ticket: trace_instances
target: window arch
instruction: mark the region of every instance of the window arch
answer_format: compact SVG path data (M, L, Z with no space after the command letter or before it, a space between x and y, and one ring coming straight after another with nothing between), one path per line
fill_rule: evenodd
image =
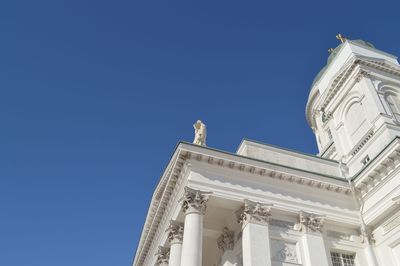
M390 111L395 119L396 120L400 122L400 100L398 94L393 92L394 91L388 91L384 94L384 98L388 106Z

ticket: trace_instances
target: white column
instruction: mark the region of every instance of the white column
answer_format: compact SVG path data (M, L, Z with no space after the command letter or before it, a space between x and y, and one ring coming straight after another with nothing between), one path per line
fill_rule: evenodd
M169 266L180 266L181 264L182 243L183 237L183 223L176 222L174 221L170 221L170 225L168 229L167 228L168 236L168 240L170 244L170 249Z
M156 254L157 258L156 265L159 266L168 266L169 256L169 248L163 247L164 246L159 246L158 248L158 252Z
M202 255L203 221L203 216L205 212L206 208L206 204L208 200L211 193L204 192L185 187L185 192L184 196L182 200L182 209L185 214L184 230L183 237L182 251L181 262L181 266L202 266Z
M298 230L304 233L301 239L302 244L303 248L305 261L305 265L310 266L329 266L328 258L326 249L322 234L322 228L324 219L323 217L301 211L299 217L300 222L297 226Z
M234 232L229 230L227 227L224 227L221 235L217 240L217 245L219 249L223 252L221 259L221 266L232 266L236 265L236 259L233 252L234 244Z
M270 215L271 205L262 204L257 202L252 202L248 200L245 200L243 207L237 212L238 222L242 224L242 248L243 266L271 266L271 257L269 231L268 224Z

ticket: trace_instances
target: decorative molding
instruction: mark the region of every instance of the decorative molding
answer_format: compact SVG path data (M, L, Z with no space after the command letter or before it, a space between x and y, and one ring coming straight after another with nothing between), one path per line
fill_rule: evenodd
M400 147L396 147L382 158L378 162L380 163L374 164L367 171L360 179L356 179L355 184L356 189L360 192L362 196L363 196L369 192L383 180L393 171L399 166L400 162ZM373 160L377 161L378 158Z
M170 243L170 244L181 243L182 243L183 239L184 224L182 223L171 220L168 228L166 231L168 234L167 238Z
M318 215L311 213L307 213L303 211L300 211L299 216L299 225L298 223L297 228L300 232L303 232L308 233L306 232L322 233L322 229L324 221L324 216Z
M170 249L162 246L159 246L158 248L158 252L156 254L157 258L156 263L157 266L168 266L169 261Z
M355 75L355 77L354 78L357 83L361 81L362 79L370 76L370 75L367 71L361 70Z
M367 142L371 139L374 134L374 130L373 128L369 130L365 135L358 143L350 152L351 156L353 156L357 154Z
M273 261L285 262L288 263L293 263L297 264L298 262L296 247L296 243L289 243L282 240L271 239L271 257Z
M221 236L218 237L217 241L217 245L220 250L224 251L229 250L233 250L234 246L234 232L229 230L227 227L224 227Z
M150 249L155 249L154 244L155 233L160 227L161 220L165 212L165 207L160 206L166 206L170 201L173 191L177 184L179 176L187 159L190 158L187 153L178 150L178 153L172 158L159 183L156 188L156 190L152 199L141 236L134 261L133 265L143 265L146 259L152 256L148 256Z
M385 234L386 234L392 230L393 229L400 225L400 211L395 214L395 215L382 225L384 235Z
M209 198L212 193L210 192L206 192L198 190L195 190L191 188L185 186L185 190L183 198L181 199L182 203L182 209L185 214L193 212L199 212L204 215L206 210L206 204L209 199Z
M237 222L241 224L244 226L248 223L268 224L271 213L272 204L262 204L258 202L254 202L246 199L244 202L243 206L236 212L237 218Z

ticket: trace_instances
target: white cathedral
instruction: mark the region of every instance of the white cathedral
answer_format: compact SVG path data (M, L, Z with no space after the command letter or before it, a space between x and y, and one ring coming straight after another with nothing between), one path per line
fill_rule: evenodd
M225 152L205 146L205 125L198 121L195 125L196 135L194 143L179 142L154 192L132 266L265 266L272 265L293 266L297 265L312 266L400 266L400 65L395 56L379 50L371 44L361 40L348 40L338 35L342 43L336 49L331 49L327 64L320 72L313 82L306 107L306 118L316 137L319 152L316 156L276 147L250 140L243 140L236 153Z

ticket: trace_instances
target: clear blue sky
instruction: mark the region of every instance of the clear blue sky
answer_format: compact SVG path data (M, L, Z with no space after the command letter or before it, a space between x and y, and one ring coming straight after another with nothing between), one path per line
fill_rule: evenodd
M360 38L373 43L380 49L400 56L399 4L386 2L348 1L264 1L260 2L240 1L100 1L3 1L0 5L0 207L0 266L19 266L104 266L131 265L152 192L178 140L193 141L193 123L200 118L208 125L208 146L234 152L242 138L249 138L309 153L317 153L314 137L305 120L304 110L311 82L328 57L327 49L339 45L334 35L341 33L354 39Z

